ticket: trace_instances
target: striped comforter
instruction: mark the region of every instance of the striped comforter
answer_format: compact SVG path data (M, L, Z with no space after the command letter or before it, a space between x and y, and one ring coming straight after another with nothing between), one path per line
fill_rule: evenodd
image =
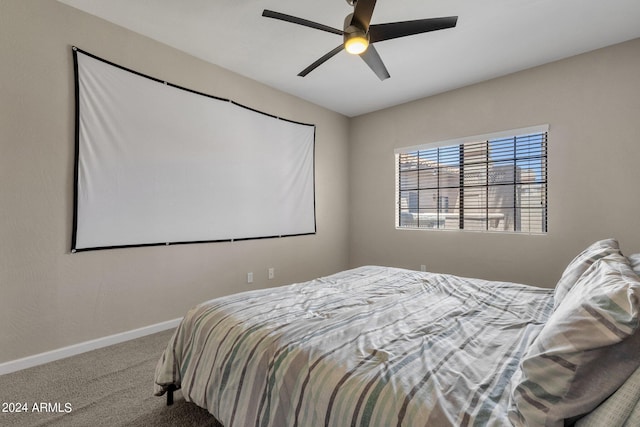
M503 426L508 425L509 380L524 352L553 310L553 291L529 286L383 267L366 266L299 284L236 294L208 301L190 310L170 341L156 368L155 393L160 396L171 383L181 388L185 399L207 409L225 426L301 426Z

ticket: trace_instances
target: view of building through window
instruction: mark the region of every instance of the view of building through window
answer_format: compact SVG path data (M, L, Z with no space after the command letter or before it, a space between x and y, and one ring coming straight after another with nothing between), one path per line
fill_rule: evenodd
M547 229L547 131L489 139L477 142L471 142L407 151L397 153L398 228L452 229L534 233L545 233Z

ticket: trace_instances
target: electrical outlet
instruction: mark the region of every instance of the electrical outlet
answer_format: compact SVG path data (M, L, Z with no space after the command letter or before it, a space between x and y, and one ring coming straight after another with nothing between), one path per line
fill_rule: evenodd
M253 274L252 272L248 272L247 275L247 283L253 283Z
M274 278L275 272L274 268L269 268L268 271L268 279L270 279L270 280Z

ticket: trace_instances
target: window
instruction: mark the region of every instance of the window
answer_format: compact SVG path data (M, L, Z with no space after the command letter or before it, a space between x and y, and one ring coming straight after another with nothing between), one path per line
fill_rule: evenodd
M541 126L400 149L396 150L397 192L396 227L404 229L446 229L527 233L547 233L547 146L548 126Z

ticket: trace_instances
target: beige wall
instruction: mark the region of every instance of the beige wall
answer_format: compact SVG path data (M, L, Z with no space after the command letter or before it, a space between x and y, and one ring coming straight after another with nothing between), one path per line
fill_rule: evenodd
M567 263L588 244L600 238L618 237L624 253L640 252L640 167L640 39L618 45L356 118L351 122L350 198L350 265L383 264L417 269L423 264L431 271L549 286L554 286ZM396 230L394 226L394 148L403 147L530 126L549 123L549 201L548 234L533 236L451 231L418 231Z
M52 0L0 0L0 363L30 355L180 317L190 306L207 299L233 292L306 280L348 267L347 195L348 122L347 118L224 70ZM317 235L241 242L122 249L69 254L72 225L74 139L74 103L72 45L134 70L202 92L231 99L245 105L293 120L316 124L316 179ZM247 271L254 271L254 285L245 284ZM268 267L275 267L276 279L267 281Z

